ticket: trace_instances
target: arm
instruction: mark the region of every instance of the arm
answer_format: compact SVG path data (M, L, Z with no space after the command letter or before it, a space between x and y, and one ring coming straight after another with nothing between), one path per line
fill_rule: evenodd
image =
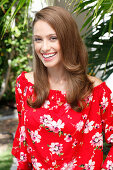
M31 164L29 164L27 157L27 150L26 141L26 137L24 118L24 103L22 95L23 97L23 84L21 84L21 76L19 76L16 81L15 91L15 95L17 107L19 121L13 144L12 153L17 159L18 164L17 166L17 170L29 170L33 169L31 168Z
M112 144L112 146L107 156L107 157L104 162L102 166L102 170L104 169L108 170L113 169L113 95L110 90L111 89L107 88L107 85L104 90L103 88L103 92L102 97L100 102L100 106L102 118L103 130L105 133L105 139L107 143Z

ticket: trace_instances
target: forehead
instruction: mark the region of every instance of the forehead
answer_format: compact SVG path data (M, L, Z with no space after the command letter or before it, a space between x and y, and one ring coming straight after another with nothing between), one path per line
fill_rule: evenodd
M42 20L38 20L40 21L37 21L34 25L33 31L34 35L44 35L42 34L46 35L45 34L47 35L52 34L56 34L55 30L51 27L51 25L46 22Z

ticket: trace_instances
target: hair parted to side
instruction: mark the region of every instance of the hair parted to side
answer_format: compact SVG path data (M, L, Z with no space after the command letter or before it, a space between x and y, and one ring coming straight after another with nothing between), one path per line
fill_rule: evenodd
M75 111L81 111L84 107L82 100L88 95L91 93L93 86L89 79L88 80L87 71L87 66L88 58L87 51L83 42L80 36L76 22L74 20L69 12L63 8L56 6L51 6L44 8L35 14L35 18L33 22L33 29L35 24L38 20L42 20L48 23L55 31L58 39L60 43L62 56L62 62L64 66L67 77L67 81L68 87L66 97L67 101ZM35 51L34 52L35 57L34 76L34 92L36 97L35 101L32 101L32 98L28 98L28 105L34 108L38 108L41 107L44 102L47 98L49 94L50 86L48 80L47 68L45 67L37 55Z

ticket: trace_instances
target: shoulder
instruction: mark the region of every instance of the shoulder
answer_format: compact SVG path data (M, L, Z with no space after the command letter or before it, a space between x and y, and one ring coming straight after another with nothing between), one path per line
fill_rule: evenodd
M90 76L88 75L89 80L93 83L93 87L99 86L99 85L103 83L102 80L101 80L96 77Z
M15 89L16 94L18 94L22 95L24 93L25 89L29 87L29 86L33 86L32 85L31 83L34 81L31 82L31 80L33 76L33 72L28 73L25 71L23 71L17 78L16 80Z
M34 84L34 79L33 72L28 72L30 73L25 73L25 77L27 80L29 82L33 84Z
M26 73L28 72L24 71L17 77L16 82L16 84L19 84L21 86L25 86L25 85L29 83L27 82L34 83L33 78L33 72Z

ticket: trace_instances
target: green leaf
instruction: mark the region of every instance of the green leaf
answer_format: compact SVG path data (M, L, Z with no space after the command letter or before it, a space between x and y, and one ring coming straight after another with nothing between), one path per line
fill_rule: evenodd
M92 20L93 17L92 16L88 17L88 18L83 25L81 29L82 31L87 25L88 27L88 25Z
M97 13L99 9L101 6L101 5L104 0L97 0L96 8L94 14L97 18Z
M9 13L17 0L14 0L9 8L5 14L2 20L1 21L2 24L3 20L5 20L9 14ZM1 32L2 35L2 39L5 32L8 27L9 23L11 23L11 19L9 19L9 21L4 23L3 29L2 30L2 34ZM10 18L11 18L11 17L10 16Z
M6 50L8 51L7 52L9 53L13 50L10 48Z
M13 6L14 6L17 1L19 3L16 5L16 8L13 14L12 13L12 17L11 15L7 23L5 21L2 31L1 35L2 33L2 39L4 35L6 30L10 27L10 25L18 11L22 8L25 3L27 3L27 13L28 11L28 7L30 4L31 0L20 0L18 1L19 0L14 0L11 5L9 9L8 9L1 22L2 23L5 19L6 21L6 19L9 14L9 11L10 13ZM25 11L26 13L26 10Z
M113 27L113 13L109 22L109 33L110 35L112 29L113 29L112 25Z
M0 2L0 6L1 6L8 2L10 0L3 0Z

